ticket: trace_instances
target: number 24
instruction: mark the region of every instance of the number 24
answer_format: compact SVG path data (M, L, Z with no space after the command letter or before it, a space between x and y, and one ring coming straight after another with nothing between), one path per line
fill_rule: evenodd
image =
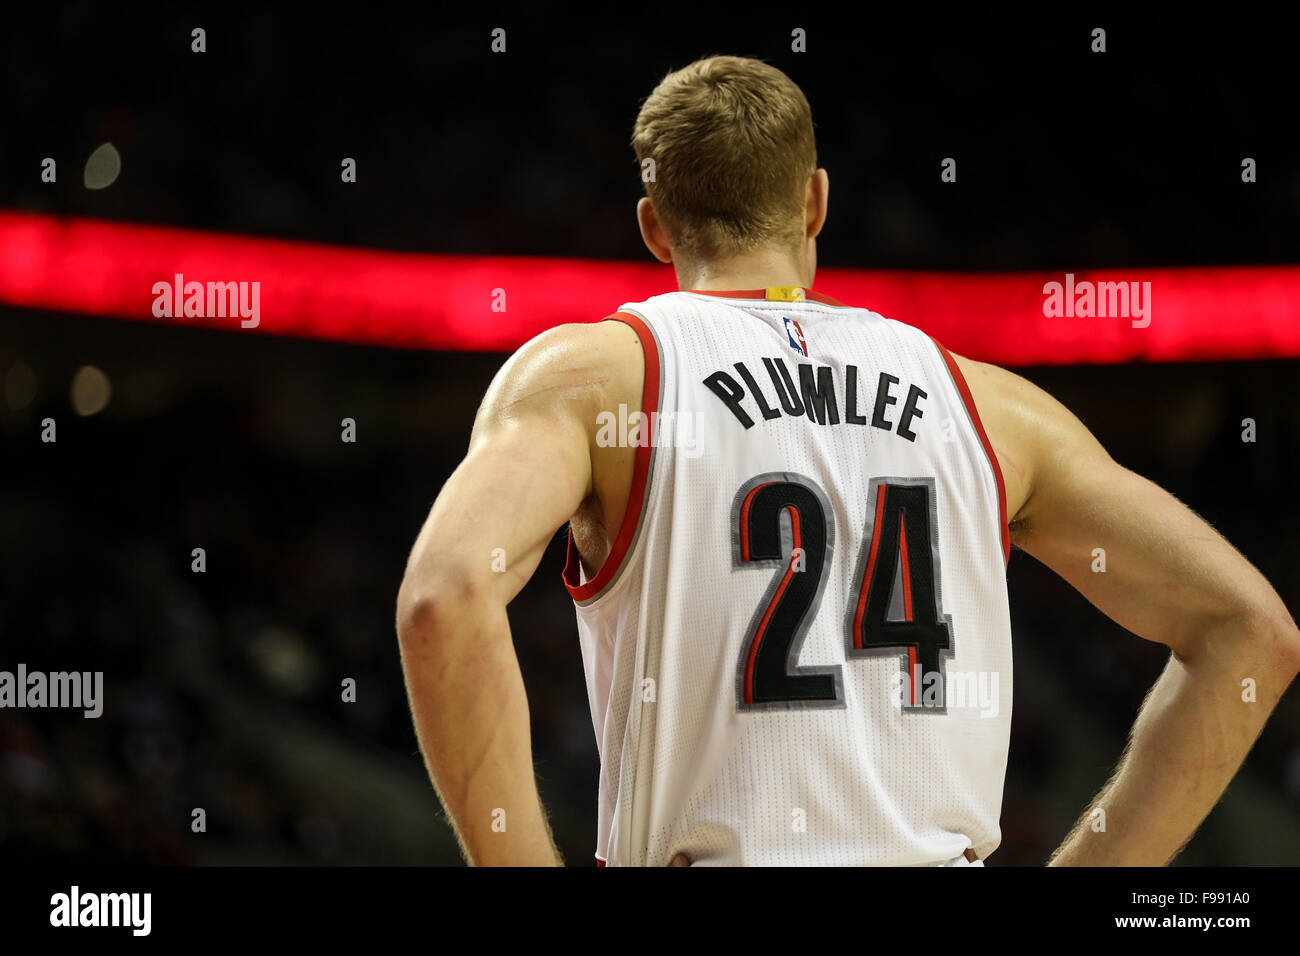
M747 628L737 668L737 707L741 711L844 706L841 665L798 666L800 650L824 591L833 537L833 514L824 491L808 478L790 473L770 473L754 478L739 489L732 508L733 568L772 567L777 569ZM917 702L915 672L943 674L943 654L952 650L951 621L939 608L931 479L878 478L871 481L875 499L870 538L864 541L845 618L846 659L898 654L908 681L901 708L905 711L941 711L943 680L939 679L939 706ZM784 553L783 515L788 517L789 554ZM901 616L887 617L901 595Z

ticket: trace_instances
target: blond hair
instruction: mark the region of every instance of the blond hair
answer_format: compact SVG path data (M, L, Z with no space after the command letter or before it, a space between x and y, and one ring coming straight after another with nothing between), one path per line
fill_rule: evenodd
M668 74L642 104L635 124L632 145L644 172L653 159L653 178L644 176L647 194L675 252L697 259L718 258L767 244L794 245L803 237L806 182L817 166L810 105L799 87L783 72L756 59L713 55Z

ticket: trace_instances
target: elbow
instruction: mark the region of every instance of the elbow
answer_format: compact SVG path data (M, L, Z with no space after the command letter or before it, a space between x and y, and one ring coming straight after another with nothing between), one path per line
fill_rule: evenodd
M431 639L445 624L448 616L447 609L448 600L445 591L438 587L416 582L407 577L399 589L396 611L396 630L400 645L406 647Z
M1278 601L1238 606L1234 609L1204 617L1178 641L1169 643L1176 657L1185 663L1235 661L1239 664L1262 666L1288 684L1300 673L1300 631L1279 599Z
M457 573L425 573L418 577L408 572L400 585L396 606L396 631L400 645L404 648L426 643L447 632L454 622L465 617L467 605L472 604L482 589L478 584Z
M417 639L419 635L430 633L436 614L436 600L427 592L417 589L408 579L404 580L399 590L396 609L396 630L399 641L403 646L408 645Z
M1275 620L1271 632L1273 641L1282 664L1283 671L1288 681L1294 679L1300 672L1300 631L1288 613L1283 609Z
M1300 630L1279 600L1275 606L1256 610L1248 615L1249 624L1247 629L1252 646L1252 656L1268 663L1289 683L1300 671Z

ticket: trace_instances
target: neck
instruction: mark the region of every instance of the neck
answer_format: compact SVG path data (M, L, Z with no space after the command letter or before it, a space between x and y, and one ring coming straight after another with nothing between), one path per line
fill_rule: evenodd
M674 262L679 288L720 291L765 288L777 286L790 286L811 287L815 269L809 262L801 266L788 253L771 250L758 250L754 252L722 259Z

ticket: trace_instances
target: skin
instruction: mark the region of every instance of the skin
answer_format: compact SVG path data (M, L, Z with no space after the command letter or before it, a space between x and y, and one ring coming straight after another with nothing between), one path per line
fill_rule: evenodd
M561 865L535 785L527 702L505 608L531 577L555 532L569 522L588 575L601 565L622 522L633 474L634 448L599 447L596 418L602 410L640 409L645 362L635 333L620 321L558 326L527 343L501 368L479 408L466 457L442 489L413 547L397 601L397 629L413 718L428 771L471 865ZM1003 369L957 356L1004 476L1014 544L1056 571L1108 616L1135 634L1170 647L1169 662L1147 696L1114 774L1051 858L1051 865L1164 865L1176 855L1219 799L1284 691L1300 669L1300 631L1267 581L1215 531L1167 492L1114 462L1078 419L1041 389ZM645 244L657 260L674 265L680 289L728 290L814 285L816 240L826 216L830 183L820 168L807 179L802 242L705 262L677 255L648 198L638 201L637 218ZM1105 548L1107 573L1092 573L1093 548ZM507 571L493 571L493 550L505 549ZM1242 701L1242 681L1255 681L1256 700ZM1106 829L1093 831L1093 808L1105 810Z

